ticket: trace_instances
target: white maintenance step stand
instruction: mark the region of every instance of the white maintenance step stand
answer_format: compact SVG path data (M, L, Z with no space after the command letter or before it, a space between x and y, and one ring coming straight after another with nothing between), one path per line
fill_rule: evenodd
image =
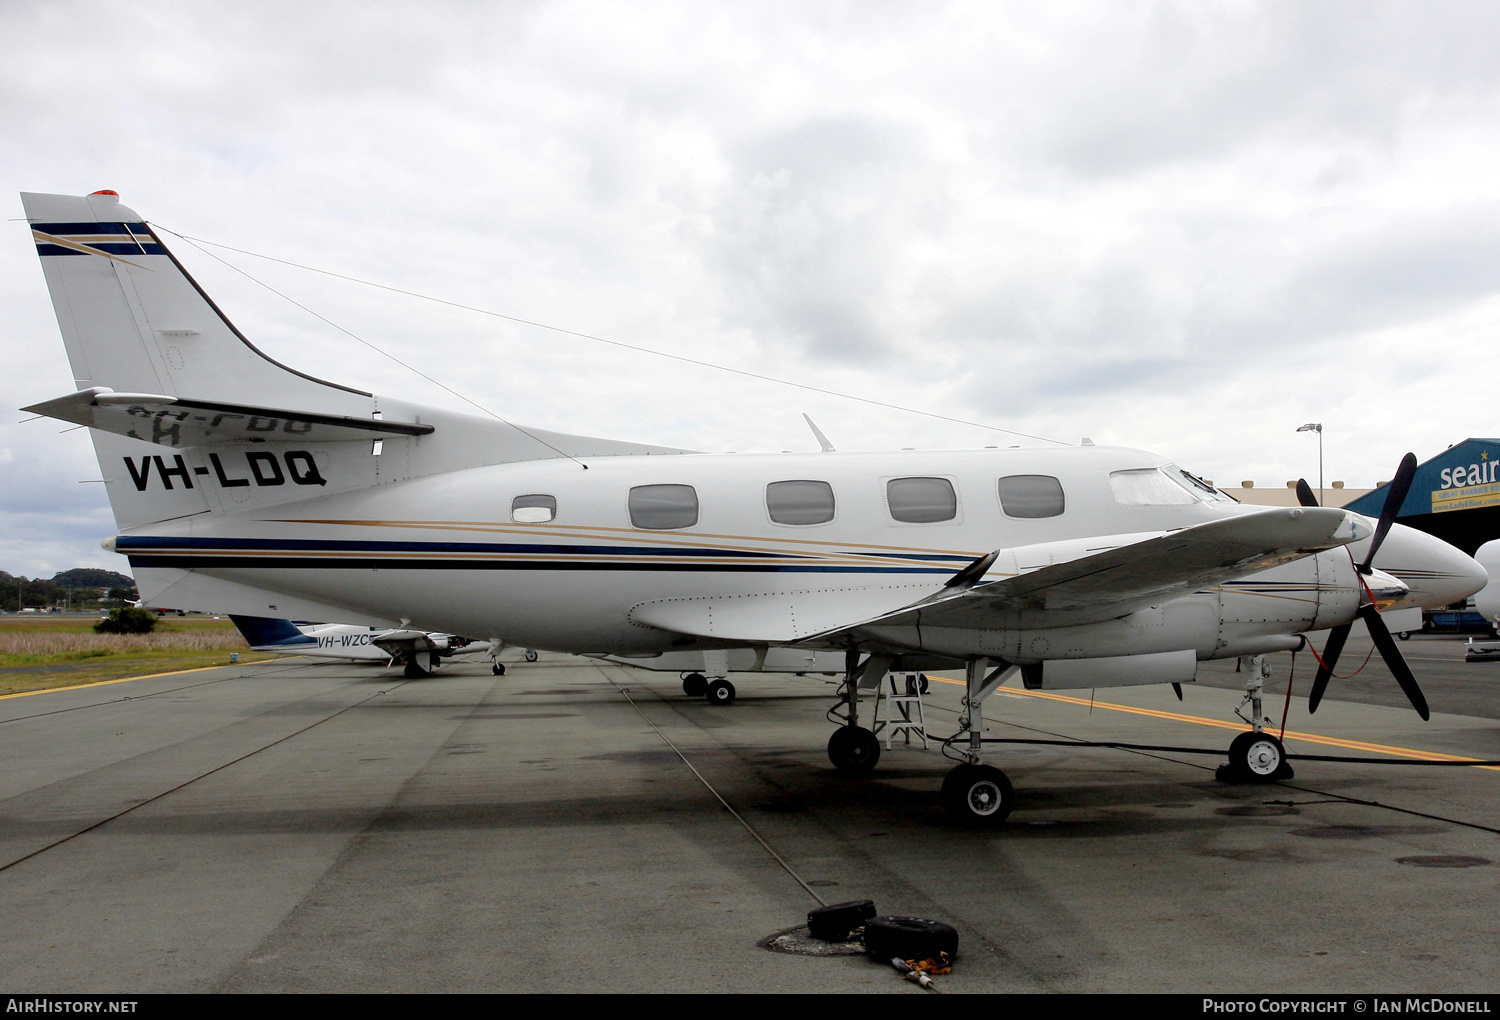
M886 750L890 750L894 738L899 732L910 745L912 733L920 738L924 751L928 746L921 690L927 678L920 673L908 672L890 672L879 690L874 716L873 731L878 736L884 729Z

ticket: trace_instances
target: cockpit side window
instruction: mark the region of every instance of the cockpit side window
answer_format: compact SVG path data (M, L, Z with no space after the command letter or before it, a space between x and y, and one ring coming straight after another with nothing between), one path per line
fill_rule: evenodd
M1154 468L1114 471L1109 476L1110 488L1115 501L1123 505L1183 505L1196 503L1198 499L1181 484L1172 480L1164 471Z
M699 505L695 489L689 484L657 484L632 487L629 492L628 505L631 523L634 527L649 530L672 530L691 527L698 523Z
M1042 475L1013 475L1000 478L998 482L999 496L1004 513L1011 518L1034 519L1060 516L1065 511L1065 494L1057 477Z
M543 494L530 494L514 497L512 505L512 518L514 523L543 523L550 522L555 518L557 506L555 497Z

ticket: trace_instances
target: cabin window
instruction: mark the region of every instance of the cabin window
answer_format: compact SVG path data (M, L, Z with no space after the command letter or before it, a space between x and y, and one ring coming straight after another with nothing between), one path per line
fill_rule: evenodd
M1111 491L1116 501L1123 505L1172 505L1191 504L1198 502L1193 495L1157 468L1113 471L1109 477Z
M788 525L813 525L826 523L834 519L835 499L831 485L825 481L807 480L791 480L769 483L766 488L766 505L772 522Z
M1014 475L1000 478L998 482L998 492L1004 513L1011 518L1031 519L1055 517L1063 514L1065 507L1065 497L1060 482L1056 477L1043 475Z
M649 530L670 530L691 527L698 523L699 505L695 489L691 485L677 484L658 484L631 487L628 503L631 522L634 527Z
M514 497L512 505L512 518L514 523L543 523L550 522L556 517L556 498L550 495L540 494L530 494Z
M952 484L948 479L937 477L909 477L889 480L887 484L887 501L891 516L897 521L905 523L934 523L953 520L957 514L957 498Z

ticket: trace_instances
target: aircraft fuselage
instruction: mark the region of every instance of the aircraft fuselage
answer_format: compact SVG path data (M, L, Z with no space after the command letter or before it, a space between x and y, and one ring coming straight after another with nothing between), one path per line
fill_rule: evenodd
M1020 571L1088 554L1120 538L1189 527L1231 515L1263 511L1203 492L1157 455L1120 448L1080 448L860 454L627 456L533 461L467 469L234 514L160 523L123 534L116 544L137 570L186 569L347 609L352 613L434 630L500 637L508 643L568 652L634 654L742 644L733 639L692 638L642 622L643 607L668 601L860 590L870 607L896 609L937 590L958 570L994 549L1021 550ZM954 657L986 653L1014 661L1135 654L1191 648L1199 660L1283 649L1297 644L1296 634L1349 621L1360 600L1350 552L1340 547L1106 622L1051 626L1045 615L1008 629L869 632L871 642ZM1397 525L1375 564L1413 589L1403 604L1440 604L1473 581L1473 562L1444 544ZM1001 479L1019 479L1021 499L1002 502ZM1139 472L1150 484L1121 490L1119 472Z

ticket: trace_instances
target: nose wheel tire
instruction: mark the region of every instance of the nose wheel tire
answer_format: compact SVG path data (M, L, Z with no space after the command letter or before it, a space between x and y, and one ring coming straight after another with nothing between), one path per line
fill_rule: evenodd
M708 684L704 675L696 672L690 672L682 678L682 687L685 694L691 697L701 697L705 695Z
M945 812L951 820L962 825L985 828L1001 825L1014 808L1015 794L1008 778L1000 769L984 765L962 764L950 771L943 783L941 799Z
M1241 734L1232 741L1228 752L1229 765L1232 772L1240 778L1251 782L1266 783L1289 776L1290 772L1283 745L1276 737L1268 733L1257 733L1250 732Z
M707 684L705 695L710 704L726 706L734 702L736 695L736 691L733 685L727 679L719 678Z

